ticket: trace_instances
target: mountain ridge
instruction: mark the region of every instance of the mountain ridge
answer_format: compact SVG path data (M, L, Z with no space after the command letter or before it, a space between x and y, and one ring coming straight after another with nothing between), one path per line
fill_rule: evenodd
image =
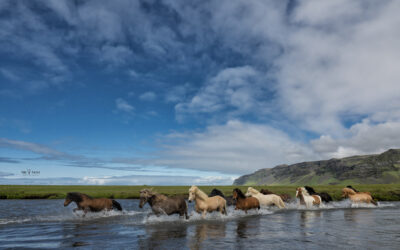
M353 184L381 184L400 183L400 149L390 149L380 154L362 155L351 156L343 158L334 158L327 160L312 161L297 163L289 165L284 164L278 165L272 168L266 168L258 170L251 174L244 175L236 179L232 185L324 185Z

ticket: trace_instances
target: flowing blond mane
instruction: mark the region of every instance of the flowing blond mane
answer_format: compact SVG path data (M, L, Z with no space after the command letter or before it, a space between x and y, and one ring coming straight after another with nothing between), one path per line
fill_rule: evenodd
M249 186L248 191L254 194L259 194L261 193L257 190L251 187L250 188Z
M201 190L196 186L192 186L189 190L189 192L192 192L196 194L196 197L197 195L200 199L205 200L208 198L209 198L208 195Z

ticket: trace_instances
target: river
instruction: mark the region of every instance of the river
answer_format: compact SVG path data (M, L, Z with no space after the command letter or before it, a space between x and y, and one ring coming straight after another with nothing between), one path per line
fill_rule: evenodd
M380 202L378 207L370 206L354 206L348 201L334 202L322 208L308 210L294 203L288 205L286 209L263 209L246 214L241 211L234 211L233 207L228 207L228 217L216 213L210 214L204 219L193 211L193 203L189 207L190 220L185 220L175 216L148 216L151 211L147 204L143 209L138 209L138 200L118 200L124 209L121 213L115 211L95 213L90 213L84 218L73 213L74 204L63 208L63 200L0 200L0 248L49 248L116 249L323 249L342 248L349 249L400 249L400 202Z

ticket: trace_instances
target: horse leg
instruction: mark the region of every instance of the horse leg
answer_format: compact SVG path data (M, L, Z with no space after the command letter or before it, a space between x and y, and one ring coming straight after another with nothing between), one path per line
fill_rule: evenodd
M203 210L202 214L202 218L205 219L207 211L206 209L204 210Z
M82 218L84 218L89 210L91 210L87 207L86 206L83 210L84 212L82 216Z

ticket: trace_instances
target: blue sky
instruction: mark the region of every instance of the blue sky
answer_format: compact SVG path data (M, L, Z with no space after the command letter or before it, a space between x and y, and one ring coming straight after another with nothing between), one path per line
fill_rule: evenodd
M153 185L230 184L237 176L277 165L361 154L379 153L391 148L400 148L400 63L399 1L346 1L342 0L322 1L315 0L295 1L234 0L196 1L164 0L130 1L5 1L0 2L0 184L90 184L103 185L148 184ZM34 175L23 174L28 169L41 172Z

